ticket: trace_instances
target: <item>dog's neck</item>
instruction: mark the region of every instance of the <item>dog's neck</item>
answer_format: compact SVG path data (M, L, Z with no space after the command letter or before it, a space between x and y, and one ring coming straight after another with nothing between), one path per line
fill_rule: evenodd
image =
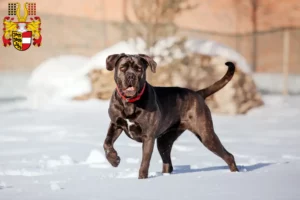
M142 89L137 95L137 96L132 98L128 98L123 95L118 87L119 86L116 86L117 92L120 97L124 100L129 103L132 103L139 100L142 96L144 92L146 87L146 83L145 83Z

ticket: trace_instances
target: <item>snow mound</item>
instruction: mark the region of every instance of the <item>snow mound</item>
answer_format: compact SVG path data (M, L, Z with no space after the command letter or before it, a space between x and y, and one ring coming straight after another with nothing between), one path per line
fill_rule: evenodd
M145 50L145 43L142 39L138 38L136 40L130 39L127 41L122 41L116 44L97 53L93 56L90 59L84 66L82 73L88 73L90 70L95 69L101 69L105 68L106 64L106 59L109 55L114 54L124 53L128 54L132 54L145 53L144 48Z
M50 181L50 187L52 191L56 191L58 190L65 189L63 188L59 185L59 181Z
M102 163L106 162L106 158L105 157L99 150L93 149L90 153L85 163L87 164L91 164Z
M198 53L211 56L220 56L225 58L231 61L236 62L239 68L246 73L250 73L252 71L245 58L234 50L227 46L222 44L215 41L196 39L187 39L184 45L185 51L193 53ZM131 54L146 53L146 45L145 41L140 38L130 39L127 41L122 41L92 56L88 63L84 67L84 73L88 73L92 69L101 69L105 68L106 64L106 59L108 55L122 53ZM169 56L170 52L170 47L181 39L177 37L168 37L159 41L149 50L158 64L159 65L171 63L173 58L179 59L184 57L187 54L178 48L172 48L171 53L173 57ZM164 56L164 60L160 59Z
M250 73L252 71L251 68L244 57L240 54L234 50L227 46L219 43L215 41L205 40L195 39L191 39L187 41L185 45L188 50L195 53L198 53L206 55L215 56L220 56L229 60L237 63L238 67L244 72L246 73Z
M106 67L106 57L112 54L122 53L131 54L146 53L146 42L140 38L136 38L120 42L104 50L99 52L90 58L76 55L64 55L52 58L49 59L39 65L32 73L28 82L28 86L27 99L31 108L38 108L48 103L52 103L56 101L60 101L69 100L76 96L82 95L91 91L90 81L87 75L93 69L102 69ZM194 39L188 39L185 43L185 50L183 51L179 48L172 48L172 52L168 49L181 39L180 38L174 37L168 37L157 42L150 50L154 58L158 65L165 64L172 62L173 59L183 57L189 52L215 56L221 56L237 63L241 70L247 73L251 72L251 69L243 57L232 49L223 45L213 41Z
M79 56L75 55L64 55L48 59L40 64L32 73L28 81L28 91L27 98L32 107L38 107L48 102L65 99L70 99L73 97L90 91L90 83L88 77L81 73L80 69L82 68L84 64L88 61L88 57Z

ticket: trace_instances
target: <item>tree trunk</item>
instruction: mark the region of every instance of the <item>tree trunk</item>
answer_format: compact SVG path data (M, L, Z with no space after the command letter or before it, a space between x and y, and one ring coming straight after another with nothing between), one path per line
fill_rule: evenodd
M122 10L123 14L123 18L122 31L122 39L125 40L128 38L127 28L127 24L126 24L128 20L127 11L127 2L128 4L127 0L123 0L123 5L121 6L123 6Z
M282 90L284 96L288 95L288 84L289 66L289 56L290 38L290 34L288 29L285 29L283 34L283 92Z
M103 38L103 44L104 48L107 48L108 46L107 29L106 24L107 23L106 16L106 11L105 13L106 7L105 0L102 0L102 16L103 18L102 23L103 27L102 25L103 29L102 33L103 35L102 34Z
M252 8L252 25L253 31L252 38L253 36L252 43L252 60L253 72L256 72L257 68L257 13L258 1L256 0L251 0Z

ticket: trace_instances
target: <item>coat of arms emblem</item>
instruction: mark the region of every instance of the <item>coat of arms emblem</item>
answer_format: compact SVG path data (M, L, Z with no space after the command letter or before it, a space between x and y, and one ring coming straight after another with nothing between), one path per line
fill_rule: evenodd
M20 10L21 12L21 7L20 3L8 3L8 16L4 17L3 22L4 27L3 30L3 34L2 39L4 47L8 47L12 45L19 51L24 51L30 48L31 44L37 47L41 46L42 39L41 32L41 21L40 17L36 16L36 3L32 3L26 2L24 5L24 13L21 17ZM28 22L27 20L28 16L30 16ZM17 20L18 21L14 21L16 16Z

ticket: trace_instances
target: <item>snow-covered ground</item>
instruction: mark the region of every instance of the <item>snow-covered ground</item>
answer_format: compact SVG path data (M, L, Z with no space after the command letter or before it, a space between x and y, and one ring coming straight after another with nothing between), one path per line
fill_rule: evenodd
M223 161L208 150L188 131L179 138L172 151L173 163L175 167L174 173L170 175L161 174L161 161L156 148L151 161L150 172L151 179L143 180L138 180L137 176L141 157L141 145L129 139L123 134L117 141L115 145L121 158L121 162L118 168L112 168L106 161L103 155L102 144L105 137L109 119L107 113L108 101L67 102L53 103L37 111L29 108L26 103L0 104L0 200L52 200L59 199L63 200L128 199L170 199L175 200L190 199L211 199L252 200L257 199L266 200L277 199L288 200L300 198L300 96L284 98L277 96L264 96L266 106L252 111L245 116L213 116L216 131L224 145L236 158L240 173L231 173Z
M245 116L227 116L213 115L215 129L224 145L236 158L240 173L230 173L224 161L210 152L188 131L179 138L172 151L172 158L175 169L172 175L160 174L162 164L156 148L151 161L150 178L146 180L137 179L142 152L140 143L131 140L122 134L115 146L121 158L121 163L118 168L111 167L105 159L102 146L109 122L107 111L108 101L93 100L82 102L68 101L75 95L90 91L89 81L86 75L92 68L104 68L107 54L119 52L136 53L135 49L121 43L89 58L72 55L62 56L45 61L30 75L0 74L0 200L60 200L129 199L170 199L175 200L190 199L221 199L242 200L300 199L300 193L300 111L300 96L284 98L277 96L264 96L266 106L253 110ZM223 46L219 48L214 42L201 42L202 49L190 47L195 52L202 51L219 55L231 56L243 63L238 54L230 53Z

